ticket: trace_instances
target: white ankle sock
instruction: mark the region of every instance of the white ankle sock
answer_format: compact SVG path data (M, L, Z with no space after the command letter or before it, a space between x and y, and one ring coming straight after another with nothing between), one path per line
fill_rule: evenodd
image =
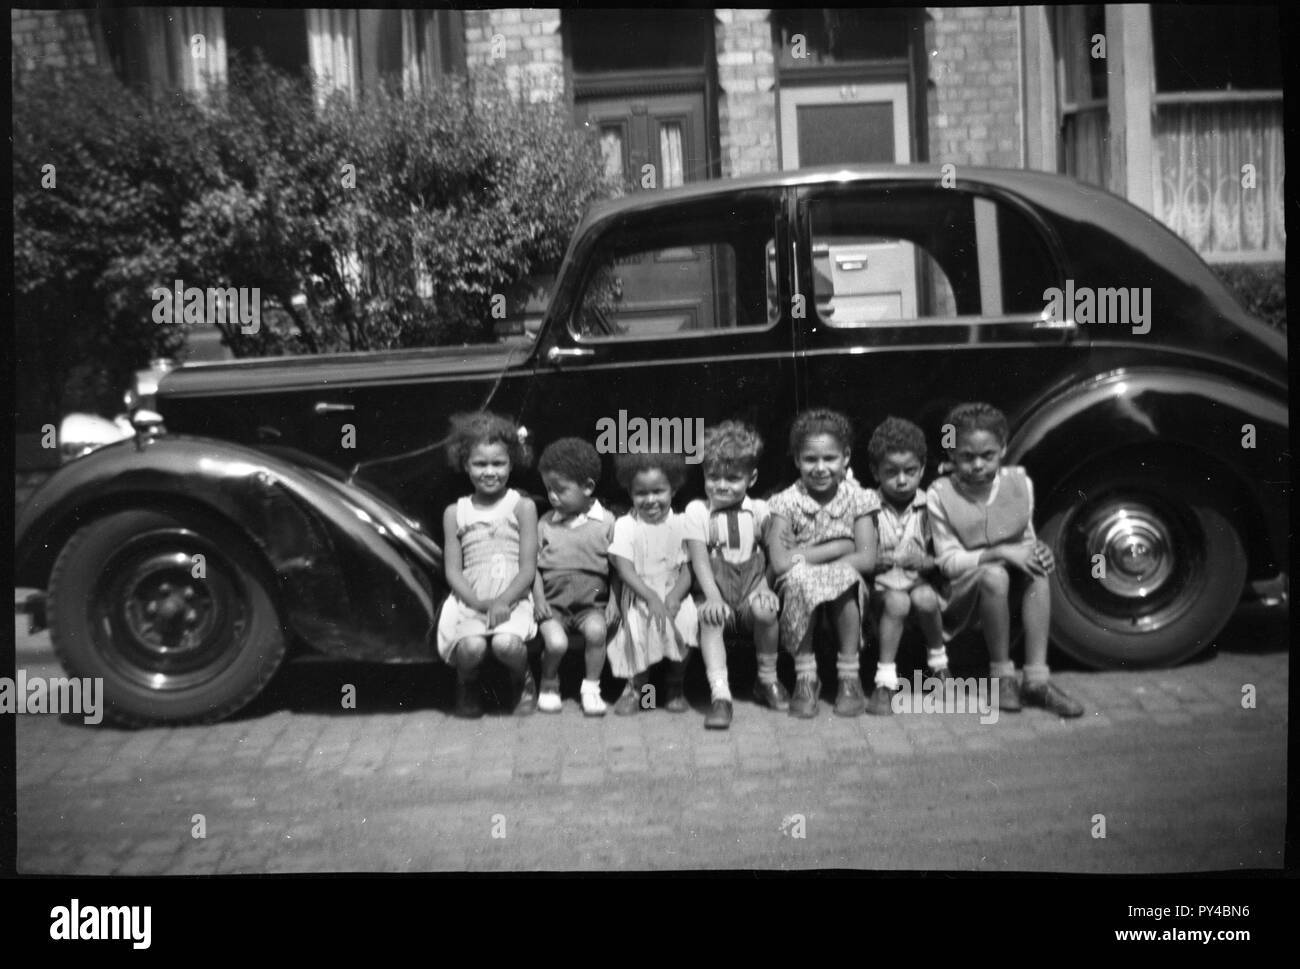
M1026 664L1023 669L1024 677L1026 685L1033 685L1037 686L1046 684L1049 681L1050 675L1049 665L1045 664L1037 665Z
M897 672L895 663L878 663L873 684L878 687L883 686L891 690L896 690L898 686Z

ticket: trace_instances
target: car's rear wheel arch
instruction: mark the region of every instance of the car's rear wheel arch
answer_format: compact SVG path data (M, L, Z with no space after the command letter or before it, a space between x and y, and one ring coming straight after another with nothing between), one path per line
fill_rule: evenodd
M1033 454L1023 460L1034 482L1038 515L1040 519L1055 500L1061 486L1097 468L1135 470L1147 465L1205 477L1220 491L1238 529L1247 554L1249 579L1273 578L1286 564L1277 562L1267 528L1266 517L1252 488L1237 470L1214 454L1177 442L1152 439L1139 442L1126 442L1109 450L1084 455L1067 467L1055 466L1049 475L1040 476Z
M151 510L210 521L222 529L239 535L248 545L264 571L262 577L266 582L279 616L283 619L285 615L282 584L262 546L244 526L209 503L170 491L147 492L136 491L97 497L82 503L64 514L45 533L43 546L31 557L24 572L37 588L46 588L56 560L66 544L79 530L95 521L123 512L138 510Z
M1165 666L1179 664L1204 649L1228 620L1245 586L1249 570L1246 543L1247 493L1228 467L1204 454L1188 454L1188 449L1154 445L1141 448L1124 448L1092 457L1054 487L1037 489L1039 534L1053 549L1058 565L1053 578L1053 642L1076 659L1098 667Z

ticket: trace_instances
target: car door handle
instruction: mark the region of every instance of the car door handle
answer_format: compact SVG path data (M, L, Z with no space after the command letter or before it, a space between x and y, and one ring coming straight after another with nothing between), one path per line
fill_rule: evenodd
M1078 324L1072 320L1041 320L1034 323L1032 328L1035 333L1051 334L1053 333L1062 335L1067 338L1073 338L1078 333Z
M339 412L349 412L354 411L355 407L351 404L322 401L318 401L313 405L313 410L316 415Z
M582 348L570 348L552 347L548 352L547 357L550 362L557 362L563 359L570 358L593 356L595 352L594 350Z

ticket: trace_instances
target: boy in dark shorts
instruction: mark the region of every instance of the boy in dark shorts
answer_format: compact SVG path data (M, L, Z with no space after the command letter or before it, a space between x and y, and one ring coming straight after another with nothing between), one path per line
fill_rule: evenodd
M600 694L599 682L605 659L606 637L605 615L609 594L609 550L615 519L593 496L601 468L599 456L591 444L579 438L565 438L552 443L543 451L538 465L552 508L538 522L538 558L534 592L535 610L544 646L538 710L556 714L563 708L559 690L559 665L569 646L569 632L579 633L583 638L586 673L580 692L582 710L586 716L604 716L607 707Z

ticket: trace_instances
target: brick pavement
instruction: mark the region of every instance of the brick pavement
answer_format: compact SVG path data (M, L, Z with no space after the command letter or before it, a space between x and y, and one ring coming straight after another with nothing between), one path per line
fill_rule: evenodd
M815 721L797 721L738 699L731 731L706 733L699 712L678 716L659 711L587 721L570 698L562 715L457 721L435 706L399 698L416 674L386 667L359 693L383 702L337 713L311 701L275 704L240 719L205 727L121 731L43 716L19 716L17 734L19 871L95 875L345 871L849 867L859 869L1037 870L1138 872L1281 867L1284 834L1288 658L1284 652L1225 652L1175 670L1113 673L1062 672L1057 680L1089 706L1088 716L1069 722L1032 710L981 726L975 713L836 719L827 703ZM287 669L283 676L315 682L320 697L338 697L338 684L358 679L354 665L322 664ZM19 661L31 674L58 675L47 653L19 652ZM1258 688L1256 709L1240 706L1244 682ZM194 816L202 814L207 837L193 838ZM1106 838L1093 837L1097 815L1105 815Z

